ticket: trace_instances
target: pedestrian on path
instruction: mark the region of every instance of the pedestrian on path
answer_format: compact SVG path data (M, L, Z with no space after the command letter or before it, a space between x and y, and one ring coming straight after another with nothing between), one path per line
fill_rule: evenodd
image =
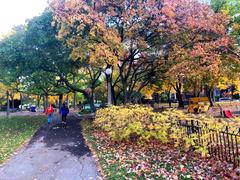
M52 121L54 110L53 106L50 104L46 109L46 113L48 116L48 124L51 124L52 122Z
M69 113L69 109L66 105L64 102L60 110L60 113L62 117L62 123L66 124L67 118L67 114Z

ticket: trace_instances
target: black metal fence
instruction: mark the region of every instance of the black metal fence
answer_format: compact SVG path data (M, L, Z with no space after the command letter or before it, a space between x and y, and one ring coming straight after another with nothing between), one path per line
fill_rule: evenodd
M240 165L240 130L238 127L238 131L234 133L229 131L229 127L226 126L224 129L220 130L215 130L208 128L207 124L203 125L200 125L199 122L191 120L192 121L188 121L182 122L181 120L178 124L185 128L187 135L195 139L194 141L196 145L200 147L202 146L206 147L210 156L219 160L224 161L231 163L236 167Z

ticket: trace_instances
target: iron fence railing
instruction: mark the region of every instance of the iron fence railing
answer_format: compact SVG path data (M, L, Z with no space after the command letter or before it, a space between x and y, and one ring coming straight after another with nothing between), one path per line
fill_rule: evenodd
M195 142L198 146L207 146L208 152L211 157L219 160L224 161L231 163L236 167L240 165L240 128L237 133L230 132L229 127L226 126L223 130L215 130L208 128L207 124L203 125L200 125L198 121L194 121L192 120L190 121L179 121L179 125L184 128L185 128L186 132L189 137L193 137L193 133L194 134Z

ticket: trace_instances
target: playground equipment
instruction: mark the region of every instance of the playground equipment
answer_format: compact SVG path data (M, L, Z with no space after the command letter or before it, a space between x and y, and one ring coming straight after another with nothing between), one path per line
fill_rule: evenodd
M189 101L189 105L187 109L189 113L194 113L207 112L209 108L210 104L208 98L209 97L193 97L195 98L190 98Z

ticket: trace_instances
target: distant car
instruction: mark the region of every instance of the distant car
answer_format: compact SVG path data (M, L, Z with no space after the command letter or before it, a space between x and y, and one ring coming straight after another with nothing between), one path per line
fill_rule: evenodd
M226 101L232 101L232 98L228 97L221 97L223 98L219 98L220 103L221 102Z
M240 100L238 99L233 99L233 101L238 102L240 102Z
M30 105L28 104L22 104L24 105L19 105L19 109L23 108L21 109L25 110L30 110Z

